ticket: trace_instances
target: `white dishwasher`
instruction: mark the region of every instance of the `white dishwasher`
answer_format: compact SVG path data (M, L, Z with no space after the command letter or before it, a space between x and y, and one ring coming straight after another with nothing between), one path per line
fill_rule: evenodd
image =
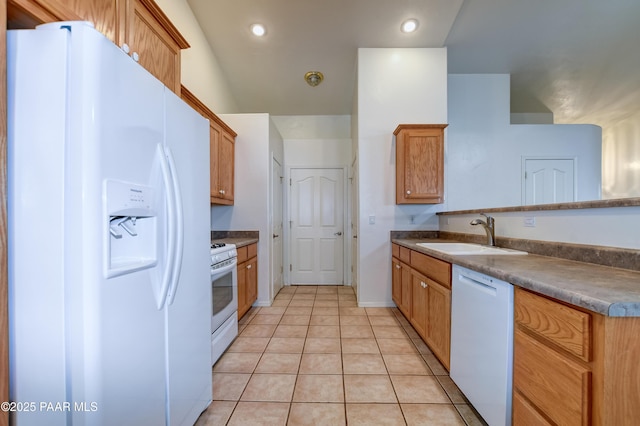
M492 426L511 425L513 345L513 284L453 264L452 276L452 300L450 376L487 423Z

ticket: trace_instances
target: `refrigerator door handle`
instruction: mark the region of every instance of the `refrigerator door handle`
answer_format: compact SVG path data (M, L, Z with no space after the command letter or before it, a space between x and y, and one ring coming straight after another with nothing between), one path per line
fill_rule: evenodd
M165 151L167 157L173 185L175 208L176 234L176 238L173 258L174 256L171 278L172 276L171 284L169 288L167 305L173 304L178 286L182 263L184 240L184 227L183 208L181 192L178 178L177 171L172 153L169 147L165 147Z
M171 177L167 157L164 149L162 145L158 143L158 156L160 160L160 166L164 183L167 202L167 231L168 238L166 250L166 255L164 269L162 276L160 289L157 295L157 305L159 310L164 307L171 281L171 277L173 269L173 263L175 258L176 234L176 224L175 199L174 188Z

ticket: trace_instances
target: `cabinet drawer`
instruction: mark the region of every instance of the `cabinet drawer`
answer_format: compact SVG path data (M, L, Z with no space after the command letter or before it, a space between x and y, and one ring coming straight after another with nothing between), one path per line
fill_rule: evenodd
M248 246L245 246L237 248L237 263L239 264L246 261L249 258L248 253Z
M515 297L514 314L516 323L560 346L585 361L591 361L591 318L589 314L520 289L516 289Z
M257 243L250 244L252 245L247 246L247 254L248 258L251 258L257 256Z
M405 263L409 264L411 260L411 250L405 247L400 246L399 248L400 252L399 257L400 255L400 260Z
M529 404L527 400L518 392L514 392L513 397L513 425L524 426L551 426L551 424Z
M514 348L514 387L543 412L557 425L585 425L590 423L591 372L586 368L549 348L521 331L516 329Z
M415 251L411 251L411 257L410 262L411 266L423 274L429 277L443 285L447 288L451 288L451 264L439 260Z
M399 258L400 254L400 246L396 244L392 244L392 256L398 258Z

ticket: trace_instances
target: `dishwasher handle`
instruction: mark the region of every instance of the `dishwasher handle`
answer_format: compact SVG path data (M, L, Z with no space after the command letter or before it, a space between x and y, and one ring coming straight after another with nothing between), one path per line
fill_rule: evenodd
M482 291L491 296L497 297L498 290L496 285L490 279L486 280L481 279L485 277L480 277L481 281L473 277L460 273L458 277L461 284L465 284L468 286L476 287L475 288Z

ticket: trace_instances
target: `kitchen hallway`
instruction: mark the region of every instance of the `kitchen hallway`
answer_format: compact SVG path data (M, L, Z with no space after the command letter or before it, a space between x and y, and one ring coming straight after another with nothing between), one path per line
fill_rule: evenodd
M200 417L196 425L393 425L485 425L451 380L448 374L397 308L358 308L352 288L339 286L292 286L281 289L271 307L253 308L240 320L238 337L213 367L213 403Z

